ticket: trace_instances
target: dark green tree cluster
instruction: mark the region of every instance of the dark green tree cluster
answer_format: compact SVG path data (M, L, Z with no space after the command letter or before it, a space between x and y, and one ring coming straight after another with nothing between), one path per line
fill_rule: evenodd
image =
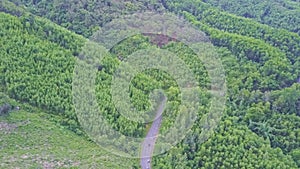
M169 10L182 14L198 27L209 35L213 44L222 47L219 51L227 74L228 90L228 102L226 113L230 116L237 118L234 122L246 127L259 136L267 141L266 144L270 144L269 152L274 150L271 148L280 148L281 153L288 155L292 155L292 159L296 159L299 146L299 117L297 117L299 102L298 90L295 84L299 70L298 52L293 49L299 49L299 44L297 41L298 35L289 32L284 30L277 30L271 27L259 24L253 21L231 15L224 12L220 12L206 4L199 1L187 1L183 2L171 1L164 1ZM249 166L235 166L232 159L228 164L221 163L225 160L212 162L215 156L208 157L208 164L200 163L204 160L202 158L198 164L189 164L181 162L170 161L177 159L178 153L169 152L161 158L169 157L170 165L162 165L165 161L158 162L153 166L159 166L162 168L173 168L182 164L191 168L222 168L275 168L279 165L272 166L272 163L264 164L259 160L253 162L253 167L250 161L247 161ZM180 148L176 151L181 151L181 157L185 158L188 157L187 152L198 152L201 148L191 151L185 151ZM197 141L191 141L190 147L195 147ZM296 168L296 164L292 166L285 166L284 168ZM288 122L283 119L293 119L292 122ZM215 147L215 145L210 145L210 147ZM245 159L253 159L249 157Z
M121 15L128 14L138 11L149 10L162 10L162 6L159 2L150 0L139 1L135 0L127 1L114 1L106 0L102 1L86 0L65 0L61 1L57 0L43 0L39 1L23 0L10 0L18 6L27 8L29 12L39 16L44 17L66 28L86 37L89 37L96 31L104 24Z
M300 41L300 37L296 34L283 29L275 29L272 27L258 23L252 20L246 19L242 17L238 17L216 9L205 3L200 1L191 0L184 3L179 3L176 1L165 1L168 5L168 9L177 13L188 12L195 16L197 21L206 26L217 29L221 31L237 34L262 40L271 45L285 52L286 56L290 61L292 65L299 60L297 58L300 54L300 46L299 48ZM210 30L205 30L206 28L202 28L206 33L210 34ZM255 50L259 50L259 48L255 48ZM271 54L271 56L275 54Z
M266 81L261 85L259 89L264 90L271 90L283 88L291 85L295 80L298 76L293 72L299 72L293 68L293 66L289 60L287 59L285 54L278 49L267 44L260 40L249 37L231 33L225 32L208 26L196 20L193 16L188 13L185 13L192 23L196 24L198 26L203 30L209 34L213 44L219 46L228 48L239 60L240 62L244 62L246 60L251 60L257 67L260 73L264 76ZM274 63L276 63L276 67L275 68Z
M227 117L226 120L222 121L216 133L205 142L197 138L198 133L193 133L187 136L182 143L183 144L178 145L167 154L162 156L155 157L155 162L154 166L157 168L175 168L179 167L188 168L201 168L205 169L222 168L267 168L271 169L276 168L298 168L290 156L285 156L280 149L274 149L270 147L269 143L250 131L247 127L236 125L236 119Z
M300 10L300 6L298 2L294 0L287 0L283 1L279 0L269 1L265 0L259 1L261 0L253 0L249 1L245 0L235 0L231 1L221 0L204 0L204 2L223 10L240 16L253 19L261 23L269 25L276 28L283 28L296 33L300 34L300 14L299 16Z

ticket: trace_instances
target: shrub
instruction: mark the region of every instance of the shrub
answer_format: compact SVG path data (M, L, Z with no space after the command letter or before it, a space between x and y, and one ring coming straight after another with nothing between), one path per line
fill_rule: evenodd
M0 107L0 116L3 115L5 115L9 113L10 112L12 108L10 104L7 103L5 104Z

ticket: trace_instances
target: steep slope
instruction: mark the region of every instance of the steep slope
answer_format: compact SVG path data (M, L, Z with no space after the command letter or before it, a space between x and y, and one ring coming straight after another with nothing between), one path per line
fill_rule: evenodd
M0 116L0 160L1 158L0 167L3 168L121 168L129 168L133 165L134 161L115 156L104 150L94 143L90 141L85 137L79 136L55 122L60 118L56 116L51 116L41 110L8 98L5 94L0 93L0 107L4 103L8 103L14 106L18 106L20 110L13 109L8 116Z
M292 32L298 33L300 36L300 5L299 1L291 0L278 0L270 1L262 0L264 1L257 0L253 0L249 1L245 0L235 0L231 1L219 0L202 0L205 2L225 11L244 17L253 19L264 24L266 24L276 28L283 28L288 30Z
M228 90L226 108L221 124L210 139L204 143L196 136L201 133L202 129L197 122L192 129L192 133L172 150L160 156L155 157L151 164L155 168L282 168L296 168L300 166L299 159L299 136L300 120L299 115L300 105L299 94L300 88L298 83L300 60L299 55L300 45L299 36L284 29L278 29L241 17L226 12L222 12L201 1L194 0L180 1L163 1L164 7L170 11L184 16L201 30L209 35L223 63L225 69ZM28 13L30 11L54 21L85 36L89 36L99 25L89 22L82 24L86 20L79 17L84 16L90 21L92 16L97 16L99 22L104 23L115 17L114 15L103 19L108 11L116 9L118 3L122 9L122 4L134 11L140 8L129 2L104 2L97 5L106 8L98 14L93 7L86 7L80 12L76 5L85 6L85 2L77 4L68 4L64 1L55 3L49 6L48 2L18 1L12 1L28 7L21 9L6 1L1 2L0 9L6 13L0 13L1 37L0 79L1 89L12 97L49 111L62 117L59 121L78 133L82 134L73 108L71 94L71 82L75 59L86 39L54 24L48 20ZM120 54L125 57L138 50L156 46L150 43L149 38L142 36L136 36L125 40L114 48L106 59L97 77L97 97L105 115L112 126L123 134L133 136L144 136L148 125L131 122L124 118L114 108L111 102L110 85L112 74L121 61L116 57ZM142 111L150 107L148 93L158 87L163 87L174 99L169 101L174 105L173 109L163 113L165 118L162 122L161 132L165 131L173 124L172 117L178 113L184 113L176 111L178 96L180 92L173 79L163 72L155 71L150 71L140 74L133 80L130 89L133 104ZM174 42L161 47L175 52L189 63L197 73L199 81L203 87L202 95L203 99L203 110L199 111L200 116L206 113L209 108L210 99L205 90L209 87L205 86L207 78L203 64L195 59L194 54L184 45ZM55 12L64 11L71 8L72 12L62 16L61 21ZM141 9L148 8L151 1L144 1L144 5L140 4ZM138 161L134 165L138 169ZM91 6L96 5L91 2Z
M94 31L98 29L106 23L122 14L129 14L136 11L141 10L161 10L163 9L160 3L150 0L136 1L138 0L128 1L114 1L106 0L102 1L84 0L85 1L77 0L66 0L62 1L54 0L31 1L25 0L14 0L10 1L20 6L25 6L29 12L33 13L33 14L47 18L56 23L66 28L86 37L91 36Z

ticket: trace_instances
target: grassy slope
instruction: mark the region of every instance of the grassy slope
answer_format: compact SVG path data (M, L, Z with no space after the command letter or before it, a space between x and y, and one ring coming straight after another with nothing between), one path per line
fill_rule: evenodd
M9 102L13 105L19 105L22 110L11 112L9 116L0 116L0 168L47 168L47 166L51 168L123 168L130 168L135 161L115 156L101 148L94 143L89 141L85 138L77 135L54 122L53 118L58 118L51 116L52 120L49 119L49 115L40 110L36 109L24 104L21 104L9 99ZM1 102L5 96L1 93Z

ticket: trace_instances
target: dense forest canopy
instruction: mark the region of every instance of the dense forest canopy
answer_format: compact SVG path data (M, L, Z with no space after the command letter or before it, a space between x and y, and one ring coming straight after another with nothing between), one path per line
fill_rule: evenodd
M106 0L101 1L83 0L2 0L0 4L0 118L0 135L2 135L2 121L7 121L7 114L22 119L27 116L36 119L35 111L43 111L48 115L46 120L65 130L74 134L74 138L88 144L94 144L80 125L75 109L72 92L73 73L82 48L91 36L110 21L123 15L146 11L169 12L185 19L208 36L225 70L227 88L225 109L220 122L209 138L204 141L199 137L205 130L200 120L196 121L184 139L170 150L152 158L152 168L272 168L300 168L300 24L300 2L293 0L258 1L234 0L227 1L205 0L161 0L124 1ZM207 117L212 99L209 92L211 89L209 76L204 64L187 45L173 39L161 40L162 36L156 37L148 34L140 34L125 39L109 50L97 68L95 93L99 108L106 120L113 128L126 136L144 138L151 124L139 123L123 117L114 105L110 89L114 73L126 58L135 52L149 48L156 50L162 49L176 53L193 72L200 87L197 93L201 98L197 112L198 117ZM182 91L172 76L166 72L154 68L139 73L131 80L129 88L130 102L141 112L152 108L150 94L154 89L163 89L167 96L170 107L164 111L160 132L164 133L174 125L174 116L188 112L179 108ZM135 160L131 160L122 168L140 168L139 163ZM14 111L19 103L28 108L18 117L18 111ZM105 167L118 168L112 162L105 163ZM7 143L13 136L5 135L4 139ZM0 152L0 157L4 159L5 153ZM30 166L39 166L36 162ZM130 150L128 146L123 150ZM12 166L19 165L15 162ZM161 149L157 146L156 151Z
M213 0L205 0L203 1L225 11L241 16L248 18L251 18L259 22L278 28L283 28L296 33L300 34L300 6L298 1L294 0L283 0L285 1L279 0L270 1L262 0L264 1L258 0L249 0L251 1L243 0L232 1L218 0L219 1Z

